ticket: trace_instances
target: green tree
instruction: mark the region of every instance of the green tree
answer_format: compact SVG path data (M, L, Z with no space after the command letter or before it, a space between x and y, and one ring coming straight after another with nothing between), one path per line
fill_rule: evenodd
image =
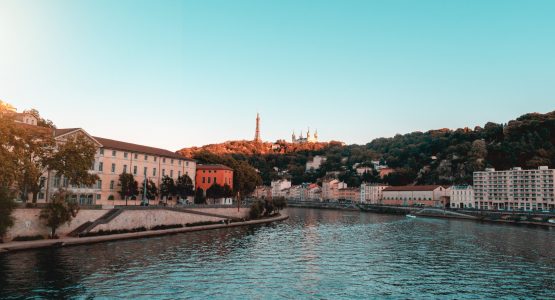
M215 204L216 200L224 197L224 187L218 184L213 184L207 189L206 193L206 197L210 199L213 199L213 204Z
M223 187L223 191L222 193L223 197L228 198L232 198L234 195L233 189L227 184L226 183Z
M96 151L96 147L89 139L82 135L77 135L69 138L58 144L56 151L49 163L49 171L55 171L57 176L63 176L68 179L68 183L75 185L92 185L98 180L98 176L94 174L89 173L92 164L93 164Z
M60 188L53 196L50 202L41 210L40 215L40 219L43 219L46 225L51 228L50 238L56 238L56 232L57 228L62 225L71 221L77 214L79 210L79 207L77 203L69 200L70 194L66 191Z
M204 192L201 188L197 188L195 192L194 203L197 204L206 204L206 199L204 193Z
M158 189L153 181L149 179L146 184L146 199L150 200L154 200L158 194ZM143 198L145 194L145 181L142 182L140 189L140 194Z
M193 183L191 178L187 175L182 175L177 178L175 186L176 192L177 195L182 199L184 199L190 196L194 196L195 195L195 191Z
M137 196L139 191L138 186L138 182L135 180L133 175L129 173L123 173L119 175L118 185L120 188L119 193L122 199L125 199L126 201L132 197L136 197Z
M175 195L176 193L176 186L174 181L173 178L172 178L168 176L164 176L161 181L160 188L160 196L163 197L169 198L171 195Z
M13 226L14 220L12 213L16 206L16 204L13 199L13 195L6 186L0 186L0 242L2 242L2 238L10 227Z

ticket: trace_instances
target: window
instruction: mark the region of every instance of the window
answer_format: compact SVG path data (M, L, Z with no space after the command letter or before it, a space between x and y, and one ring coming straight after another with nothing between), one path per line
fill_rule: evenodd
M181 171L178 171L178 177L181 177Z
M103 170L103 162L99 162L98 169L99 172L102 172Z
M97 186L96 184L97 188L98 189L102 189L102 180L97 180Z
M205 182L206 178L204 177L202 177L202 183L205 183L206 181Z
M55 188L59 187L60 185L61 178L59 176L55 176L57 177L54 177L54 183L53 183Z
M163 158L162 162L165 163L166 163L166 158Z
M116 156L116 152L114 149L112 152L112 156L115 157Z
M156 168L153 168L153 176L156 176Z
M115 163L112 163L111 168L111 172L114 173L115 173L116 165Z
M100 156L101 155L104 155L104 149L101 148L99 151Z
M208 177L207 182L210 183L211 183L211 177Z
M144 158L145 161L148 161L148 155L145 155Z
M124 158L128 158L128 152L124 152Z
M115 182L116 181L112 180L110 182L110 189L113 190L114 188Z
M157 161L157 157L155 155L154 160L155 163Z
M127 166L125 163L123 166L123 173L126 173L127 171Z
M135 160L136 159L138 159L138 155L136 152L134 155Z
M216 177L214 177L214 181L213 181L216 185L217 181L216 183L217 180Z
M170 177L174 178L173 177L173 170L170 170Z
M178 162L178 165L181 165L182 161L180 159Z
M186 166L190 165L189 164L189 162L186 162Z
M147 167L144 167L144 173L143 173L145 177L147 174Z
M162 169L162 176L165 176L165 169Z
M171 158L171 164L175 163L174 162L173 158L172 160Z
M101 194L96 194L96 200L101 200Z
M44 199L45 194L43 192L39 192L38 196L38 200L39 198L40 200Z
M137 166L134 166L133 173L135 175L137 175Z

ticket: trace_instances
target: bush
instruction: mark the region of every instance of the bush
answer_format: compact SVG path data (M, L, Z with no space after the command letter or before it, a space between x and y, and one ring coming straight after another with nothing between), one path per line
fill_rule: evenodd
M251 205L249 213L249 219L253 220L255 219L259 219L262 215L264 211L264 205L261 201L257 200L251 204Z
M18 236L14 238L13 237L13 241L30 241L41 240L45 239L44 236L40 235L36 235L32 236Z
M114 195L109 195L108 200L115 200L115 199Z
M12 216L12 211L16 208L16 204L13 200L12 195L6 187L1 187L0 190L0 243L2 240L2 238L10 227L13 226L14 220Z
M174 224L172 225L158 225L151 228L150 230L163 230L168 229L181 228L185 227L181 224Z
M82 237L101 236L107 235L118 234L128 233L139 232L147 231L148 230L144 227L137 227L139 228L129 229L113 230L103 231L105 230L100 230L97 232L91 232L84 234L78 236Z

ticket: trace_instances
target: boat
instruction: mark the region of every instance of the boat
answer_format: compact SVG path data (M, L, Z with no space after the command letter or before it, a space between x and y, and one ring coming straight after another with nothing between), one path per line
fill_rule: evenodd
M416 218L416 216L411 214L407 214L406 217L409 218Z

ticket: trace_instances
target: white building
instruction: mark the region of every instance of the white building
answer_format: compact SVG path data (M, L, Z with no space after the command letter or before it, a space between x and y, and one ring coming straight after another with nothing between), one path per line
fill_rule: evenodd
M292 138L292 143L295 144L313 143L317 143L318 141L318 133L316 129L316 131L313 136L312 134L311 136L310 129L309 129L305 137L304 138L303 135L302 130L299 137L296 137L295 133L293 131Z
M360 189L360 202L362 203L373 204L381 204L383 197L383 190L389 186L382 184L376 184L362 183Z
M369 167L357 167L356 169L356 173L360 176L364 175L365 173L369 173L373 172L373 168Z
M450 200L450 208L476 208L474 196L474 190L472 186L466 185L456 185L458 186L453 186L449 188Z
M281 180L276 180L271 182L271 194L273 198L278 197L288 197L289 190L291 187L291 181L286 179L279 179Z
M314 156L312 160L307 162L306 165L306 171L308 172L312 170L318 170L321 166L326 160L326 157L318 155L316 156Z
M383 189L383 198L382 202L384 205L407 206L447 207L449 200L449 193L445 187L438 185L424 185L420 186L391 186Z
M480 209L505 210L555 210L555 197L554 193L555 185L554 181L555 175L555 169L550 169L546 166L542 166L537 169L529 170L523 170L517 167L504 171L497 171L494 169L489 169L479 172L474 172L474 185L475 201Z
M308 186L307 199L309 201L321 201L322 199L322 189L316 184L312 184Z

